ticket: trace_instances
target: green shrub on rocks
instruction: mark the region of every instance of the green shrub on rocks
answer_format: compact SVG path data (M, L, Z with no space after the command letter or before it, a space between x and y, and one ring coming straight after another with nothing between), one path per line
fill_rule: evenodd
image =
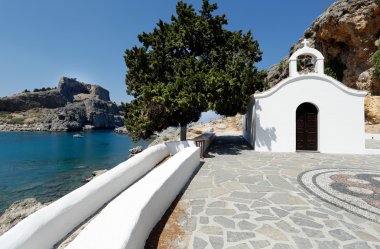
M371 60L371 64L372 64L374 68L374 72L375 76L380 77L380 46L377 51L372 55Z

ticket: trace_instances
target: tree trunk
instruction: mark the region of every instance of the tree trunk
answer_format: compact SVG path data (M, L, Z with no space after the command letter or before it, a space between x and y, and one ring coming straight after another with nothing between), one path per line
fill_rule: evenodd
M185 126L181 126L180 131L180 141L186 141L187 125L183 125Z

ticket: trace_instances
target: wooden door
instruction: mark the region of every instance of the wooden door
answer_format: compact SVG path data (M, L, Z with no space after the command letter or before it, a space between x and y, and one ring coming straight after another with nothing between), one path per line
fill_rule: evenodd
M313 104L309 103L303 103L297 108L296 115L296 150L300 150L317 151L318 149L318 110Z

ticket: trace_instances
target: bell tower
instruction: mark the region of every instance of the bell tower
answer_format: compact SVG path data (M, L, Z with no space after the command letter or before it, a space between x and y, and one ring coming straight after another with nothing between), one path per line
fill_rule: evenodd
M289 60L289 76L291 77L295 77L300 75L297 69L297 58L301 55L308 55L313 57L316 59L315 72L317 74L324 74L324 58L322 54L317 50L308 46L308 42L305 38L302 44L304 44L303 48L299 49L295 52L292 55Z

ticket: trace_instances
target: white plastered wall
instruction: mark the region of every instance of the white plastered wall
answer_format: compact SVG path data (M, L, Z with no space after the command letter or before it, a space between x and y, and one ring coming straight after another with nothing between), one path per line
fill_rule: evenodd
M318 151L328 153L364 153L365 149L364 128L364 97L367 92L354 90L347 87L330 77L324 75L310 74L288 78L265 93L255 94L254 119L255 119L254 126L256 137L250 139L254 141L255 150L260 151L294 152L296 147L296 110L299 105L305 102L313 103L318 108Z

